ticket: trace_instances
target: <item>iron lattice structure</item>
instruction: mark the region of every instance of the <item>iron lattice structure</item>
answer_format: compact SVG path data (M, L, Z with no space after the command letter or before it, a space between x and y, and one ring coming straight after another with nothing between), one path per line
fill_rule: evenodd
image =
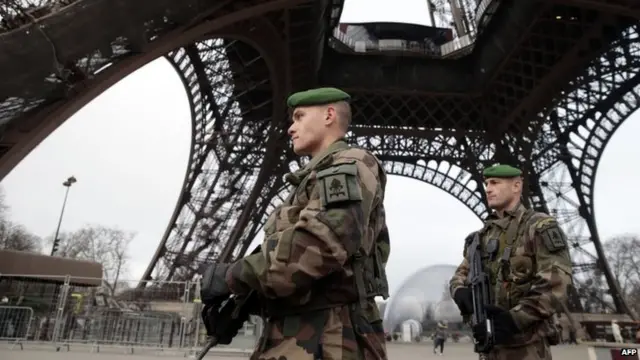
M526 172L526 201L533 207L557 216L571 241L577 290L572 292L572 309L589 311L608 306L619 312L629 312L608 266L598 233L593 205L594 182L602 152L617 128L637 109L640 92L640 41L638 37L640 10L635 1L478 1L478 8L465 8L465 23L473 25L466 37L472 41L439 53L400 49L356 55L349 39L334 35L343 3L339 0L221 1L205 5L195 0L139 2L84 0L69 1L43 0L26 12L19 1L0 6L0 17L14 19L0 27L0 54L15 54L19 42L35 44L12 58L0 55L0 74L6 80L0 87L0 123L3 127L1 170L3 176L49 133L75 111L112 84L154 58L164 55L181 77L191 105L192 146L184 184L171 221L144 279L185 280L193 277L201 263L216 259L229 260L243 255L271 211L288 191L282 180L283 174L302 165L291 153L285 134L287 119L284 97L292 91L325 84L344 88L353 95L354 120L348 141L378 154L388 173L421 180L448 192L481 218L487 215L480 169L499 161L522 166ZM594 298L587 279L595 279L606 287L607 296ZM75 41L74 30L102 29L84 41ZM107 19L119 14L118 27Z

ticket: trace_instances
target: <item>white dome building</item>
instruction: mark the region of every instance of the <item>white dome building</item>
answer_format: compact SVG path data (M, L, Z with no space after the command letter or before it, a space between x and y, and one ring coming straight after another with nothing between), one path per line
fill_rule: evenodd
M450 324L462 322L462 318L456 305L448 292L448 284L455 271L456 266L450 265L433 265L421 269L405 280L396 293L388 299L383 317L385 331L392 332L400 325L408 320L415 320L422 324L431 322L444 321Z
M435 305L433 313L433 318L436 322L453 323L461 323L463 319L457 306L453 300L449 291L448 283L442 294L441 300L437 303Z
M419 322L421 321L425 313L425 309L421 300L414 296L407 296L398 298L394 306L394 318L397 319L398 323L401 323L407 320L415 320Z

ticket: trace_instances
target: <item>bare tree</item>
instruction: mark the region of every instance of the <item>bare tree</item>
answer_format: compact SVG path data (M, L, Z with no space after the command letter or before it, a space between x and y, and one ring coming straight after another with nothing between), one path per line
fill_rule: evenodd
M42 242L39 237L31 233L23 226L4 219L0 220L0 249L34 252L40 252L42 249Z
M614 276L619 285L627 303L636 313L640 314L640 236L627 234L615 237L607 241L604 245L606 256Z
M62 233L59 235L60 241L58 253L60 256L78 259L93 261L101 263L103 267L103 280L111 296L114 295L116 291L127 287L120 283L123 276L127 275L129 257L128 248L136 233L126 231L116 228L111 228L99 225L89 225L72 233ZM50 244L53 239L49 239Z
M6 200L4 192L2 188L0 188L0 249L16 250L20 251L39 252L42 250L42 242L39 237L29 232L24 226L12 222L9 217L9 207L6 203Z
M6 202L6 196L3 188L1 186L0 189L0 218L4 219L7 217L7 213L9 209L9 207Z

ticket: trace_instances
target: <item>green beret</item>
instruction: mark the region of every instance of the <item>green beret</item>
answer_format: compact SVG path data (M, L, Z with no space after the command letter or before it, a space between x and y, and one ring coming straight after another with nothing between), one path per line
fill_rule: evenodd
M287 106L294 108L300 106L310 106L326 104L341 101L346 101L350 99L350 95L342 90L335 88L315 88L317 89L312 89L295 93L290 95L287 100Z
M520 169L513 167L509 165L499 164L495 164L486 168L483 172L483 176L486 178L509 178L521 176L522 172Z

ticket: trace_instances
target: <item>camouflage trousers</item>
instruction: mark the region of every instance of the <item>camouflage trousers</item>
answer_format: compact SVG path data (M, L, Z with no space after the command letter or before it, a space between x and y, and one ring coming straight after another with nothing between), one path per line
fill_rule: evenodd
M551 360L552 358L550 348L547 342L542 340L518 347L504 347L496 348L488 354L484 356L484 359L489 360Z
M384 331L381 323L376 326L369 324L364 324L352 318L350 308L345 306L325 310L306 313L277 320L273 320L266 322L262 336L250 360L314 360L318 359L329 360L387 360ZM353 322L359 322L359 332L353 326Z

